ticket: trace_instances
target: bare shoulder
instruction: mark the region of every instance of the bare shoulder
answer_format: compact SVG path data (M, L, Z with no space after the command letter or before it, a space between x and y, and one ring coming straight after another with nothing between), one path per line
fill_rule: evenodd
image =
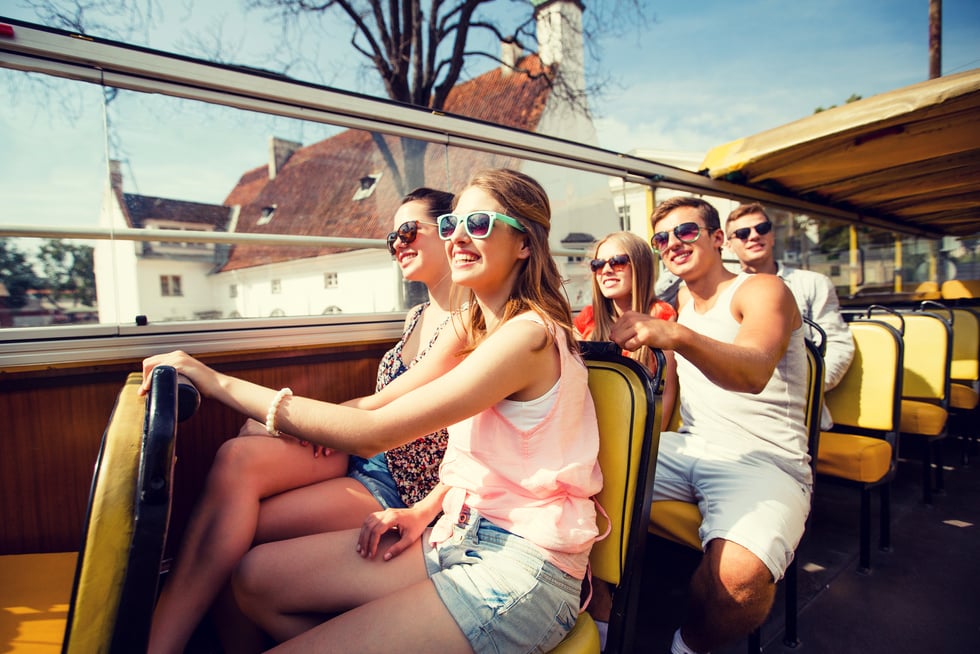
M749 276L736 291L733 297L733 307L742 317L761 313L770 315L774 312L781 312L789 315L798 312L794 297L785 282L774 274L754 274Z
M750 275L736 291L733 298L735 302L750 303L757 303L766 298L770 299L775 302L785 299L792 300L792 294L785 282L777 276L772 274L759 273Z

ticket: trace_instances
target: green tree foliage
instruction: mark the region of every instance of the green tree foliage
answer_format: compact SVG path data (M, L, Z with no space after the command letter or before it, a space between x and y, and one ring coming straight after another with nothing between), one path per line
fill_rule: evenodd
M48 239L40 247L38 257L44 276L44 285L51 290L52 298L57 302L66 299L71 299L74 305L94 306L96 297L93 252L93 247L68 242L56 239Z
M862 96L853 93L845 100L845 105L862 99ZM839 105L832 105L826 108L821 106L816 108L814 111L814 114L822 112L836 107Z
M9 239L3 238L0 242L0 281L6 289L7 296L0 299L11 308L21 308L28 302L28 291L39 286L39 281L33 267L26 254Z

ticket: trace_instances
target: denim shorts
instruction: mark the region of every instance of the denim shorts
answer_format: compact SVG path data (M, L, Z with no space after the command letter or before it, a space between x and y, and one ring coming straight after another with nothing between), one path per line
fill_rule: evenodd
M349 457L348 476L364 485L384 509L391 508L406 508L387 465L385 454L382 452L368 459L352 455Z
M581 581L565 573L546 560L542 551L524 539L505 530L478 515L476 511L464 507L450 538L434 547L425 539L423 545L428 573L441 599L477 654L544 652L552 650L574 625L578 615Z

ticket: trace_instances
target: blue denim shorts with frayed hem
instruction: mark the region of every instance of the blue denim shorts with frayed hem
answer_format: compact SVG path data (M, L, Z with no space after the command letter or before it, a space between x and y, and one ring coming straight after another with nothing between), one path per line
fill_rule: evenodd
M549 652L564 638L577 619L581 581L565 573L546 560L542 551L524 539L505 530L478 515L475 510L464 509L450 538L434 547L425 541L424 548L427 571L441 599L477 654Z
M352 455L349 457L348 476L364 485L384 509L391 508L407 508L402 500L395 481L390 473L384 453L382 452L368 459Z

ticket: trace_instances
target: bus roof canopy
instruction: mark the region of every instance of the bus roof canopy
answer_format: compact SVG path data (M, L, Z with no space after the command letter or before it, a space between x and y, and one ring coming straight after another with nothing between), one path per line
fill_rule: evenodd
M763 188L782 195L790 195L887 221L898 230L934 236L970 236L980 234L980 68L945 76L836 107L790 123L713 148L708 152L700 169L711 177Z

